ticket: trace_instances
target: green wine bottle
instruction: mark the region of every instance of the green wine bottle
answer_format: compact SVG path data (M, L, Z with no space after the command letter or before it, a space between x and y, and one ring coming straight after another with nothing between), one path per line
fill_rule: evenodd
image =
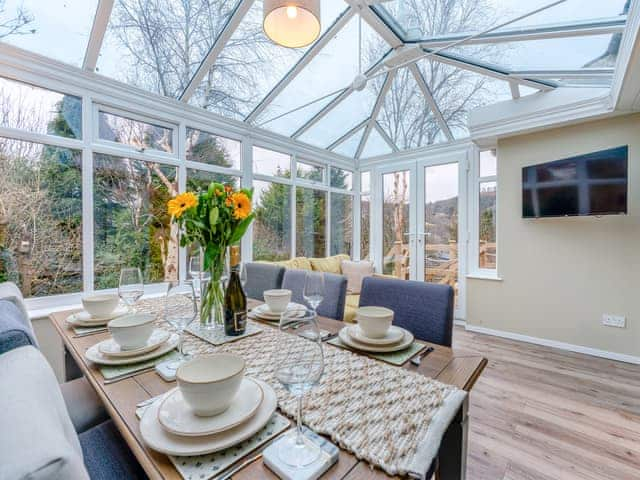
M224 325L226 335L234 336L243 335L246 329L247 315L247 298L242 286L240 278L240 255L239 246L230 246L230 275L225 295L224 304L225 318Z

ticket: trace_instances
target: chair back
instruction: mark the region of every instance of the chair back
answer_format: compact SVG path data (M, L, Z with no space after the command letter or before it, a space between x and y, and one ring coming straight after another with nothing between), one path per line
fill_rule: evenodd
M325 291L324 299L317 309L318 315L338 320L343 320L347 286L347 279L342 275L327 273L323 273L324 277ZM293 270L287 269L284 274L282 288L292 290L292 301L308 306L304 299L303 294L306 275L309 271L301 270Z
M244 286L245 292L249 298L263 301L263 292L271 289L280 289L282 285L285 268L281 266L267 263L251 262L245 263L246 275L246 282Z
M25 320L23 312L12 301L5 299L0 299L0 355L16 348L30 345L37 346L28 318Z
M454 292L451 286L424 282L374 277L368 277L363 280L359 306L380 306L388 308L394 311L394 324L411 331L417 339L450 347L452 343L453 315L454 311Z

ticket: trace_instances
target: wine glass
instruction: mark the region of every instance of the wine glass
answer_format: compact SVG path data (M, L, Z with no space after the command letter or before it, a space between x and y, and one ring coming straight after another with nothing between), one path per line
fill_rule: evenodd
M128 307L132 307L144 293L144 287L142 274L140 268L123 268L120 273L118 290L118 294L122 300Z
M306 272L303 296L306 301L316 314L318 307L324 299L325 292L324 279L324 274L319 272Z
M171 370L175 370L186 360L191 356L184 351L183 344L184 330L197 316L198 311L193 283L188 281L181 285L177 282L169 282L167 286L167 293L165 299L164 317L167 322L174 327L179 335L179 358L166 363L166 367Z
M247 279L247 272L246 265L247 264L243 263L240 270L240 280L243 287L247 286L246 285Z
M305 308L303 315L298 311L287 311L282 314L279 327L281 331L287 334L275 354L276 378L286 389L298 399L297 424L296 430L286 435L281 441L278 452L280 459L286 464L296 468L301 468L314 462L321 455L321 448L302 433L302 396L320 381L324 368L324 360L320 332L314 311Z

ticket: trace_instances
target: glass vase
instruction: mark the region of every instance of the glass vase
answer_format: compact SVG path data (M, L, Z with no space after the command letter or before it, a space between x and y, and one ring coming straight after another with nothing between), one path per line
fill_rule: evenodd
M226 249L223 249L216 262L209 267L207 276L201 280L200 324L202 329L224 329L224 289L223 280L224 266L226 262Z

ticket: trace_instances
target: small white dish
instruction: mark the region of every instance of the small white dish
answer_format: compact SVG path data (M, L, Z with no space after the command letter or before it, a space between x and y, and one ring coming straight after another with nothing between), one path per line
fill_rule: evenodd
M263 291L263 296L266 303L269 307L269 309L272 313L279 314L283 313L287 308L290 302L292 293L291 290L285 289L271 289Z
M233 446L251 437L267 424L277 407L277 398L274 390L266 383L256 379L264 394L263 400L255 414L246 421L231 429L213 435L194 437L176 435L168 432L163 428L158 419L158 412L161 402L157 401L147 408L140 422L140 433L145 443L151 448L166 455L183 456L190 456L210 454Z
M373 306L366 306L357 308L355 320L362 330L368 338L384 338L392 324L394 316L394 312L388 308Z
M350 337L348 330L349 327L345 327L339 331L339 337L342 342L348 346L354 349L372 353L389 353L406 349L414 342L414 336L406 330L404 330L404 336L401 342L393 345L387 345L383 346L379 345L372 345L359 342Z
M107 325L108 329L116 343L119 345L122 350L134 350L145 346L154 329L156 316L149 314L136 313L119 317L110 321Z
M119 296L116 294L91 294L82 296L82 302L84 310L88 312L93 317L104 317L109 315L117 308L119 301Z
M211 435L225 431L240 425L254 415L263 400L263 390L252 378L244 377L237 393L228 409L219 415L204 417L195 415L184 398L179 388L175 389L164 398L158 410L158 422L169 432L177 435L192 436L200 436Z
M176 373L177 384L185 400L195 415L204 416L211 416L220 414L228 409L241 384L244 374L246 363L242 356L230 353L218 353L210 355L197 357L180 365Z
M119 358L137 356L151 351L157 348L168 340L171 334L165 330L159 329L155 329L147 341L146 345L140 348L132 350L122 350L119 344L114 339L110 339L100 343L99 348L100 352L111 357Z
M74 326L86 327L101 326L106 325L109 321L129 313L127 306L120 306L113 311L110 315L103 317L92 317L88 312L84 311L77 312L68 316L66 322Z
M172 333L168 340L157 348L147 353L138 356L119 358L111 357L100 352L100 342L90 347L85 353L85 358L88 360L97 364L113 366L133 364L156 358L165 354L177 347L179 343L179 335Z
M397 326L391 326L384 337L374 339L367 337L359 326L360 325L352 325L348 327L348 332L351 338L359 342L372 345L386 346L396 344L403 340L405 334L405 330Z

